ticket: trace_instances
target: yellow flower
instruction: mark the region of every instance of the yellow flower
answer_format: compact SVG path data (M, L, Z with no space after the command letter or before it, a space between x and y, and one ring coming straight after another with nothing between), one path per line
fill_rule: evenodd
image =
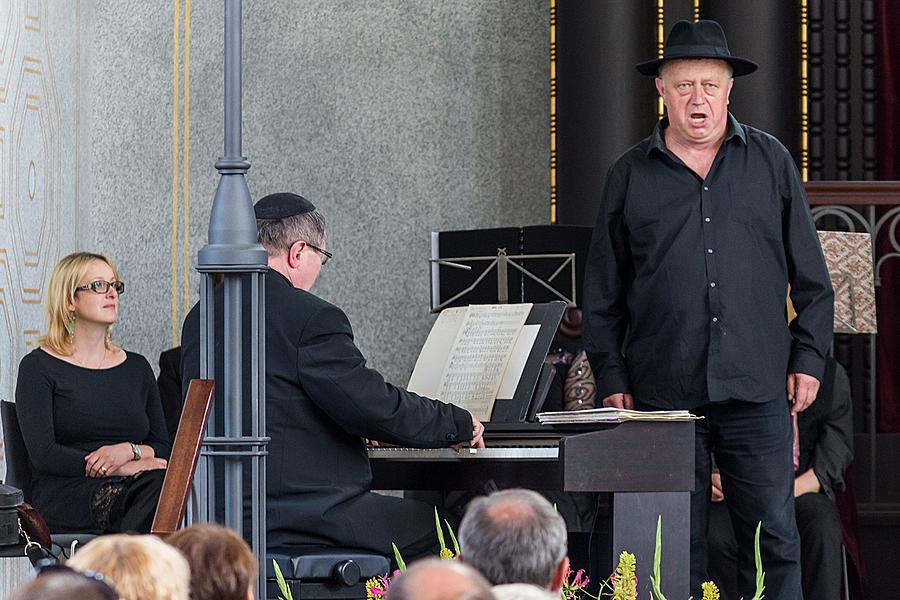
M703 593L702 600L720 600L720 595L719 590L714 582L709 581L701 584L702 591Z
M636 560L635 555L624 551L620 555L618 565L614 574L611 578L613 585L613 598L616 600L635 600L637 597L637 580L635 574Z
M447 549L446 547L441 549L440 554L440 558L443 560L452 560L454 559L454 555L452 551L448 548Z
M366 594L366 600L377 600L383 598L389 587L388 576L382 576L369 579L365 582Z

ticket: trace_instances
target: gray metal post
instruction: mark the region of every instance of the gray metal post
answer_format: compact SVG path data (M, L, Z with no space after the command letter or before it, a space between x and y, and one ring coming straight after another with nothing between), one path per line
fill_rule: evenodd
M214 165L221 175L211 210L207 245L199 251L197 269L203 276L201 287L201 377L217 379L225 405L214 408L202 450L203 458L198 467L194 489L198 502L197 518L204 521L216 518L216 506L224 506L225 525L249 538L260 567L255 597L265 599L266 541L265 502L265 456L268 439L265 435L265 335L264 273L267 269L267 252L257 241L255 217L245 175L251 164L241 154L241 0L225 0L224 131L224 154ZM244 476L242 461L250 459L251 531L244 532L242 503ZM216 296L212 280L217 273L224 274L222 332L216 332ZM214 467L216 460L225 460L224 496L218 504L215 492ZM216 339L221 340L220 348L223 370L216 378ZM252 411L250 431L244 429L242 409L246 406ZM242 326L245 318L245 297L249 300L249 332ZM249 397L244 403L244 376L250 376ZM216 416L219 410L224 418L224 431L218 430ZM248 349L251 359L245 364L242 357Z

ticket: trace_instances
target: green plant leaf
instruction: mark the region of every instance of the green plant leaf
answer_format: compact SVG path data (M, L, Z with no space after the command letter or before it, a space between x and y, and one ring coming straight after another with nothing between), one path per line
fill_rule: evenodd
M453 530L449 522L445 518L445 523L453 544L454 548L454 553L457 558L460 554L460 550L458 542Z
M441 550L446 549L446 545L438 513L436 506L434 511L436 531Z
M658 600L667 600L660 588L661 574L660 576L661 553L661 515L659 515L657 524L656 533L653 573L650 577L651 583L651 595Z
M276 560L272 559L277 583L282 595L281 600L293 600L292 593L288 587L281 570Z
M756 589L752 600L762 600L764 597L763 593L765 588L764 583L764 572L762 566L760 547L761 523L759 521L755 535L754 547L756 571Z
M392 547L394 554L395 560L398 566L399 572L405 572L407 568L405 563L395 543L392 542ZM286 600L292 600L291 598Z

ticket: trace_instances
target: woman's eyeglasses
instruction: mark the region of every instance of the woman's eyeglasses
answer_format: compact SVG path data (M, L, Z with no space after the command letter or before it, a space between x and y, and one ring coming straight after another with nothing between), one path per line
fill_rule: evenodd
M120 596L111 583L106 580L102 574L94 571L78 571L68 566L62 564L58 564L54 559L44 559L35 564L36 577L40 577L55 574L75 575L87 579L106 600L120 600Z
M91 291L98 294L106 294L111 287L120 295L124 293L125 285L123 281L114 281L110 282L103 280L97 280L87 284L76 287L74 291Z

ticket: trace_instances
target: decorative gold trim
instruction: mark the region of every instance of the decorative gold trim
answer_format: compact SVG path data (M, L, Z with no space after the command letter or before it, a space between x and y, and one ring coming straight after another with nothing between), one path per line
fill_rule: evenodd
M696 22L700 20L700 0L693 0L693 21Z
M173 14L173 50L172 85L173 97L172 130L171 245L170 251L171 267L171 326L172 346L179 343L180 324L189 308L190 296L189 282L191 267L189 247L189 125L190 41L191 37L190 0L175 0ZM179 295L179 253L182 259L182 287ZM182 297L182 313L179 312L179 296ZM185 7L182 13L182 1ZM179 241L179 228L181 237Z
M801 144L801 175L804 182L808 182L809 174L809 73L808 0L800 0L800 82Z
M189 228L189 134L190 97L189 92L190 70L191 10L191 0L185 0L184 19L184 61L183 94L184 103L183 110L183 182L182 186L183 202L182 244L183 252L182 272L183 276L183 311L182 318L186 316L190 306L190 288L189 283L191 267Z
M556 0L550 0L549 7L549 28L550 34L549 47L550 69L550 224L557 224L557 67L556 63L557 57L557 46L556 42L557 28L557 15Z
M179 198L179 170L180 160L179 156L180 88L180 0L174 0L173 27L173 73L172 78L173 101L172 124L172 147L171 232L171 246L170 250L171 264L171 276L170 280L171 292L171 324L172 346L177 345L178 339L178 324L177 261Z
M658 58L662 59L664 55L665 29L665 0L657 0L657 50ZM657 99L657 110L659 119L663 119L665 109L663 100L660 95Z

